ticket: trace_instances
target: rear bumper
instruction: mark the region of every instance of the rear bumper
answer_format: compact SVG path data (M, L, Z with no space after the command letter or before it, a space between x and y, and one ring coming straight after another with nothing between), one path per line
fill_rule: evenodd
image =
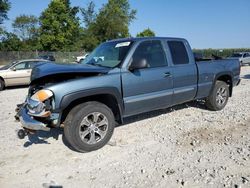
M26 104L24 104L20 107L19 105L18 107L16 111L17 111L17 113L15 117L16 119L17 120L21 122L22 126L23 127L27 129L34 130L38 130L49 131L50 129L47 125L34 119L33 117L28 114L28 110L26 108Z

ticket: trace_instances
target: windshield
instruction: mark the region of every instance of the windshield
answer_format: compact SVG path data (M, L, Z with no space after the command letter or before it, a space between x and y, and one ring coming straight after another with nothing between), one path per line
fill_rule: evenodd
M231 57L241 57L243 55L239 53L234 53Z
M123 61L132 45L132 43L131 41L121 42L115 41L117 42L109 42L103 43L97 47L94 51L83 60L79 63L83 64L87 64L105 67L113 68L119 66L122 61Z
M17 62L13 62L0 68L0 70L6 70L10 68L10 67L16 63Z

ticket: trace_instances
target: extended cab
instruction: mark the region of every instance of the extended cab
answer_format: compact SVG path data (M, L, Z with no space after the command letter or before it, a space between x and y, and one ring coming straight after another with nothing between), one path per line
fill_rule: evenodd
M64 135L66 139L73 148L81 152L92 151L101 148L110 140L116 123L123 123L123 118L154 110L166 108L175 105L199 99L204 99L208 108L212 110L220 110L224 108L233 91L233 87L239 84L240 78L240 65L238 60L212 60L207 59L196 62L192 51L188 43L185 39L177 38L166 38L154 37L152 38L134 38L114 40L104 43L99 46L79 65L54 64L52 63L38 66L33 69L31 77L31 82L27 98L24 104L18 105L16 119L21 121L22 126L25 131L19 131L19 137L23 138L25 134L30 131L39 130L49 131L52 127L64 126Z

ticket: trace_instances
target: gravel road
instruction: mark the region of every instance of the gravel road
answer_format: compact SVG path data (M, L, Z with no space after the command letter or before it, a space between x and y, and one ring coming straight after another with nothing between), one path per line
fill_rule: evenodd
M125 125L117 127L110 143L100 150L89 153L76 153L64 145L62 131L56 129L50 133L39 132L38 135L21 140L17 139L15 131L19 128L19 123L14 122L14 114L15 104L23 102L28 88L10 88L0 93L0 169L0 187L46 187L53 185L68 187L168 187L250 187L250 67L242 67L242 82L234 91L233 95L225 109L219 112L207 111L202 104L195 102L177 106L169 109L152 112L127 119Z

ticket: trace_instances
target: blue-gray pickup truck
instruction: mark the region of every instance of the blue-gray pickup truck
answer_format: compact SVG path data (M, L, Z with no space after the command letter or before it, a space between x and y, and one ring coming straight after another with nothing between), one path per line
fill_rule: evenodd
M18 105L16 119L21 122L23 128L18 131L19 138L23 138L29 133L39 130L49 131L51 128L60 127L64 127L64 135L68 143L76 150L82 152L86 152L96 150L104 146L110 139L116 124L122 124L125 117L136 115L142 113L165 108L190 101L197 100L204 100L207 108L215 111L223 109L232 95L233 87L239 84L240 80L240 64L238 60L221 59L219 60L212 59L196 60L188 43L185 39L177 38L152 37L148 38L133 38L113 40L101 44L79 65L71 65L52 63L39 65L32 69L31 81L27 98L23 104Z

